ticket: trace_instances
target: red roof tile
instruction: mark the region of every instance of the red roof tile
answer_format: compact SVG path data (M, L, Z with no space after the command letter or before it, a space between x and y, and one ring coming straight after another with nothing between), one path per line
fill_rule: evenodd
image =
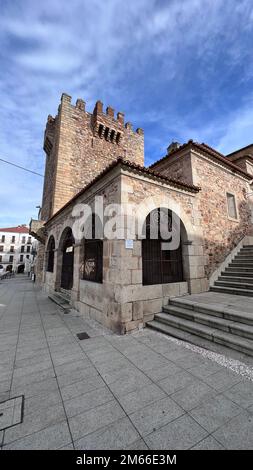
M4 232L19 233L29 233L29 231L28 227L20 225L20 226L8 228L0 228L0 232Z
M72 198L61 208L54 214L51 217L46 223L46 224L54 218L73 202L81 195L106 174L112 169L118 165L127 166L130 170L134 170L141 173L159 180L169 184L177 188L189 191L190 192L195 193L199 192L201 188L175 179L170 178L150 168L145 167L131 162L122 158L123 157L118 157L118 159L114 161L109 165L79 192Z
M242 175L248 179L252 180L252 175L244 171L238 166L234 163L233 163L226 157L222 154L211 147L204 143L201 144L190 139L188 142L175 149L170 152L170 154L153 163L149 168L155 170L155 168L158 164L167 159L171 156L177 153L186 148L194 148L201 151L205 152L209 156L216 158L224 166L229 167L232 172L238 173Z

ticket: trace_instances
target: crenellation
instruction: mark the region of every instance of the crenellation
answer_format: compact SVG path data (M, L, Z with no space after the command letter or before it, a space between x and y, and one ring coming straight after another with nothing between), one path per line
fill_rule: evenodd
M76 102L76 108L80 109L81 111L85 111L85 105L86 105L85 101L81 99L77 99Z
M144 132L142 128L137 128L136 131L136 133L142 136L144 135Z
M128 121L124 127L124 113L118 112L115 119L114 110L110 105L106 109L106 113L103 112L103 103L99 99L96 103L92 114L86 111L84 100L78 98L75 105L71 104L71 96L63 92L61 102L56 117L49 116L46 127L44 148L47 154L46 169L46 175L44 185L42 209L43 219L47 220L69 200L107 166L121 155L127 159L141 165L144 165L144 144L143 131L138 130L134 132L132 126Z
M112 107L108 106L106 109L106 114L111 117L114 118L114 109Z
M72 104L71 103L72 97L66 93L62 93L61 99L61 103L65 103L64 102Z
M124 125L124 115L125 117L124 113L120 112L118 112L117 115L117 120L120 124Z
M103 113L103 103L99 100L98 100L95 105L93 112L93 115L96 116L98 114Z

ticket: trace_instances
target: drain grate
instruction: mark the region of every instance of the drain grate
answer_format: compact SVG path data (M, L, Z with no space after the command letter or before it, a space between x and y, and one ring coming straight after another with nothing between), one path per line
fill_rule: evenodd
M77 336L80 340L82 340L90 338L90 336L85 332L81 332L83 333L78 333Z
M9 428L18 424L22 423L23 419L24 405L24 395L22 395L5 401L0 403L0 430L3 430Z

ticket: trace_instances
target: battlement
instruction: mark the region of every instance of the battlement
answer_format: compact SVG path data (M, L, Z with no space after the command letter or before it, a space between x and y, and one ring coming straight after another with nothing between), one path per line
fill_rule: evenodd
M103 104L100 100L96 102L93 112L87 112L85 101L79 98L72 105L72 97L64 92L61 97L61 102L58 108L58 113L55 118L49 115L46 126L44 142L44 149L47 154L42 209L43 219L46 220L104 169L121 155L126 159L140 165L144 165L144 134L142 129L138 128L134 131L131 122L125 122L124 112L116 112L111 106L107 106L104 113Z
M115 110L111 106L107 106L105 113L103 110L103 104L99 99L95 105L93 112L91 116L93 125L94 132L100 137L104 137L105 139L114 143L116 142L118 143L122 133L125 129L132 132L136 133L140 135L144 135L144 129L138 128L134 131L132 124L128 121L124 126L125 113L118 111L115 119ZM74 108L86 112L86 102L78 97L75 106L71 104L72 97L64 92L61 98L61 103L65 104L70 105Z

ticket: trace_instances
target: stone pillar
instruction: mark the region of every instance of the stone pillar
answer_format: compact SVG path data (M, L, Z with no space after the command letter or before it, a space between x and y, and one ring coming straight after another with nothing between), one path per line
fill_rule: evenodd
M80 278L81 274L80 272L80 268L82 264L83 254L83 243L78 243L73 246L74 250L74 256L73 277L73 286L71 292L71 298L73 302L79 301L80 293Z
M184 272L185 278L188 283L189 293L192 294L204 292L208 290L209 284L205 274L206 257L204 253L203 245L198 240L194 240L191 244L190 242L183 243L182 249L183 261Z
M55 279L55 290L58 291L60 290L61 282L62 261L62 256L63 258L62 251L59 247L58 249L55 249L54 265Z

